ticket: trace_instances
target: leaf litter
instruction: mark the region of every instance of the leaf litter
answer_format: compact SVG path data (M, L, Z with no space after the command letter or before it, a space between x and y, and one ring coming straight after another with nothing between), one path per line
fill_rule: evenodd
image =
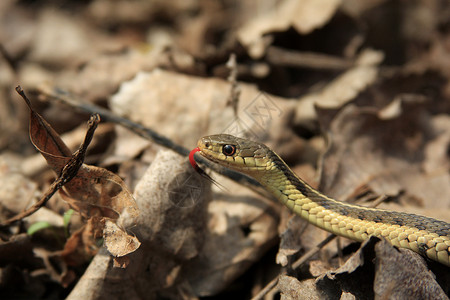
M24 295L76 299L121 298L140 299L144 298L197 299L205 296L216 297L305 299L340 298L444 298L449 296L449 269L425 260L410 251L399 250L382 241L371 240L361 245L348 240L330 238L328 233L306 224L249 182L250 190L219 174L208 173L227 189L211 187L191 170L186 157L200 136L224 132L238 134L263 142L278 152L302 178L326 194L342 200L370 205L381 196L387 197L380 207L426 215L449 221L449 175L450 124L448 32L448 5L438 1L407 2L377 1L327 1L235 2L157 1L153 3L99 0L86 3L67 1L65 6L8 1L1 3L0 32L0 130L0 178L0 220L6 221L40 200L54 180L50 168L59 175L73 155L48 123L69 138L70 149L83 142L80 126L93 113L100 112L103 120L116 123L109 113L125 118L125 122L107 126L99 143L98 130L84 160L97 166L76 163L77 174L35 214L1 229L1 297ZM34 151L27 140L27 108L14 98L13 87L20 83L33 97L34 111L49 121L35 115L29 136L50 165L32 164ZM29 236L24 233L28 227L47 221L51 225ZM62 222L62 214L71 207L77 211L69 223ZM30 283L21 291L21 281Z
M118 176L104 169L83 164L84 156L99 121L98 115L93 115L89 121L89 127L83 144L73 155L52 127L33 108L29 100L21 88L17 87L17 91L24 99L30 110L30 140L36 148L45 158L58 177L41 199L31 207L15 216L3 222L3 226L14 223L34 213L46 203L55 192L59 190L64 200L77 212L88 220L87 226L82 227L70 237L65 244L64 249L60 254L50 253L45 249L37 250L52 278L61 282L63 286L68 286L74 279L74 275L70 276L71 280L67 278L68 266L79 266L88 261L97 251L96 239L103 233L105 246L114 257L122 257L136 250L141 243L134 237L129 237L124 228L125 220L121 220L120 226L113 226L123 215L127 216L130 225L138 215L138 209L132 196L123 182ZM51 266L48 256L54 257L58 256L64 259L62 276L58 276Z

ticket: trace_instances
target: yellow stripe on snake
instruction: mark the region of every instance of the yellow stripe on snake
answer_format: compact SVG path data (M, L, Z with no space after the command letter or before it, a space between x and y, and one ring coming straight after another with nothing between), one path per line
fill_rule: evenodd
M224 134L202 137L198 142L198 148L194 149L207 159L226 167L245 174L256 179L263 186L292 211L306 220L310 223L334 234L352 239L360 242L367 239L371 236L383 237L395 246L410 249L420 254L450 267L450 223L419 215L360 206L337 201L326 196L311 187L296 175L276 153L263 144Z

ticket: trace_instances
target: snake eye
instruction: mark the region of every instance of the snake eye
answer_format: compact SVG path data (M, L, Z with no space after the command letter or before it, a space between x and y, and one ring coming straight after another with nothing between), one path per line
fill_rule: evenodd
M231 155L235 154L236 150L236 146L227 144L228 145L224 145L222 149L222 153L227 156L231 156Z

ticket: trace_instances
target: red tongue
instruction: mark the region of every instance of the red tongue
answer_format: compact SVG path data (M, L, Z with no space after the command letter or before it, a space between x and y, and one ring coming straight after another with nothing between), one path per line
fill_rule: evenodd
M191 151L189 155L189 159L190 163L195 170L198 171L199 169L199 167L196 162L194 158L194 154L199 151L201 150L197 147L195 148Z
M197 172L208 180L222 189L226 189L224 187L217 182L211 177L205 171L199 167L194 158L194 154L197 152L202 151L197 147L191 151L189 155L189 159L190 163L195 170Z

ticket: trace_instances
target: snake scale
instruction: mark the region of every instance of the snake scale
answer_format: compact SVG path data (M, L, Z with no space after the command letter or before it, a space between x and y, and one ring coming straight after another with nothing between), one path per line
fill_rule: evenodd
M311 187L295 174L279 156L264 144L259 143L225 134L202 137L198 142L198 147L191 152L191 163L196 167L193 157L194 152L198 152L207 159L223 166L245 174L255 179L293 212L305 219L310 223L336 235L346 237L359 242L367 239L371 236L383 237L395 246L409 249L440 263L450 267L450 223L419 215L367 207L346 203L330 198Z

